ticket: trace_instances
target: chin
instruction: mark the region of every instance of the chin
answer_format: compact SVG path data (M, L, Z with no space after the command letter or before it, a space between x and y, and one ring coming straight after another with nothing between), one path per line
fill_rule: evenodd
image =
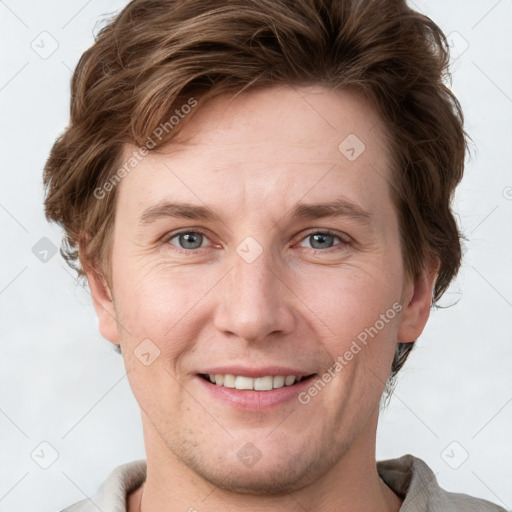
M234 493L252 495L265 495L269 496L280 495L301 489L318 477L311 478L312 471L299 470L301 471L293 470L290 466L275 468L264 467L257 470L254 468L241 470L239 466L235 464L231 469L231 473L227 467L220 474L218 471L206 472L202 469L202 478L210 482L220 489Z
M213 465L205 460L205 455L199 458L195 456L183 461L187 466L204 480L225 491L241 494L268 496L281 495L301 489L313 483L332 467L334 461L324 454L318 454L316 459L312 453L310 458L303 452L295 455L281 456L274 451L271 461L263 454L259 460L249 467L240 461L236 453L232 453L228 456L233 457L231 464L224 457L220 460L218 465Z

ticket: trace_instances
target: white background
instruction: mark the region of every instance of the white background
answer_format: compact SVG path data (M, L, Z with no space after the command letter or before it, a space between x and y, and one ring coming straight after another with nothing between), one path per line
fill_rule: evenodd
M0 90L1 168L0 207L2 262L0 269L1 330L0 387L0 511L53 512L93 494L110 471L120 463L144 457L140 416L126 379L121 358L97 332L97 322L88 293L77 284L59 254L43 264L31 250L45 236L59 247L61 234L58 228L47 224L43 214L42 169L53 141L67 125L70 75L81 53L92 44L94 27L101 15L119 10L126 2L48 0L44 2L0 0L0 31L1 43ZM381 417L377 447L378 460L410 453L426 460L444 488L491 500L510 510L512 506L512 323L512 179L510 149L512 142L512 0L478 0L416 0L415 6L434 19L449 36L454 45L453 88L464 108L467 128L476 145L454 205L463 231L469 238L461 273L442 302L456 306L434 312L402 374L391 404ZM58 43L56 51L44 60L31 47L41 45L42 37L47 51ZM59 456L48 469L42 469L35 461L50 463L53 451L42 441L49 443ZM32 451L44 456L31 458Z

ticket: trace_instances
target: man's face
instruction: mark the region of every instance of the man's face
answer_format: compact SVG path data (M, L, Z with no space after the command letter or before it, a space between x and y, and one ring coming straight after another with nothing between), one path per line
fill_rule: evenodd
M379 401L391 366L397 340L412 341L411 323L404 324L413 288L406 283L399 241L399 224L390 196L391 176L381 122L373 109L359 97L346 91L329 91L321 87L299 88L283 87L217 98L199 109L182 133L190 139L187 144L173 143L165 153L147 155L119 185L112 255L113 317L100 312L100 327L105 337L121 345L129 380L142 412L148 461L158 458L160 464L180 465L222 488L256 493L298 488L319 478L352 452L373 454ZM214 385L201 374L268 377L260 380L235 379L236 387L278 385L287 375L314 376L293 385L269 390L247 390ZM339 202L339 209L321 209L316 206ZM203 212L173 206L186 203Z

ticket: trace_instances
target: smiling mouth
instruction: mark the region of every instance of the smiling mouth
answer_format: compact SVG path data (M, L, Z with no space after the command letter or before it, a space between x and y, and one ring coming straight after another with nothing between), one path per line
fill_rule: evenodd
M197 374L203 379L210 383L219 387L223 387L241 390L270 391L276 389L293 386L299 383L310 379L318 374L314 373L305 377L297 377L292 375L284 376L269 376L254 378L243 376L227 375Z

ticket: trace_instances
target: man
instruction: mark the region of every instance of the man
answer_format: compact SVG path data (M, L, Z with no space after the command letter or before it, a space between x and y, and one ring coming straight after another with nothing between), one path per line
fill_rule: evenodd
M435 511L504 510L489 502L441 490L427 464L411 456L375 463L375 439L380 402L426 324L430 309L446 289L460 266L460 236L450 208L453 192L462 176L466 143L459 103L442 81L448 60L446 41L438 26L400 1L241 0L230 2L134 0L101 31L94 46L83 54L72 80L71 124L53 147L45 169L46 215L66 229L67 259L89 283L102 335L121 351L130 383L141 410L147 459L117 467L102 486L92 504L88 499L65 509L74 512L94 510L140 512L275 510L286 511Z

